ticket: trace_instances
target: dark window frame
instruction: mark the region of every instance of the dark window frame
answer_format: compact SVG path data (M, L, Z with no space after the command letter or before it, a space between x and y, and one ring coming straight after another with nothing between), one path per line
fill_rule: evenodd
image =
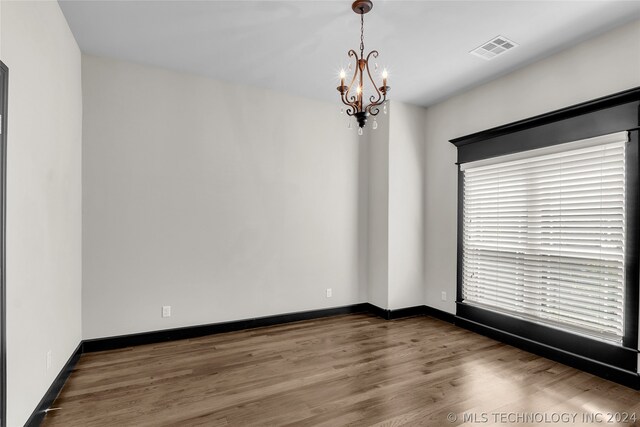
M623 340L621 346L481 308L465 303L462 299L462 289L463 187L462 172L458 169L458 216L456 316L462 320L543 345L635 373L638 367L639 254L640 224L639 183L638 170L640 165L638 148L640 129L640 87L625 91L530 118L451 140L458 150L458 164L530 150L622 131L630 132L626 152L627 172L626 186L627 198L627 225L625 268L625 319Z

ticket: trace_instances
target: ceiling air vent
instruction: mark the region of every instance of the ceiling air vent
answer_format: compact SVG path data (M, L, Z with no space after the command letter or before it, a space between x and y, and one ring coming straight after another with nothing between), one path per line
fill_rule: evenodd
M486 60L490 60L518 46L518 44L502 36L498 36L476 48L468 53L482 58Z

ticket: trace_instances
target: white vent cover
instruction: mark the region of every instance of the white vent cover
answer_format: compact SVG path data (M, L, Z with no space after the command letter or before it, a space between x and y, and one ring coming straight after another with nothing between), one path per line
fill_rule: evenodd
M469 52L471 54L477 56L486 60L490 60L518 46L518 44L510 40L503 36L497 36L489 41L483 44L477 48Z

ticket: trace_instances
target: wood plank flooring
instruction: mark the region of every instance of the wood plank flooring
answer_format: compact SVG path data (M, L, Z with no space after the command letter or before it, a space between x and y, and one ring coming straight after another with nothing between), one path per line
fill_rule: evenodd
M609 419L609 414L624 413L640 415L640 393L633 390L503 344L438 320L424 316L388 321L366 314L356 314L327 318L172 342L83 355L64 388L44 421L44 426L310 426L375 426L425 425L429 426L514 425L640 425L638 421Z

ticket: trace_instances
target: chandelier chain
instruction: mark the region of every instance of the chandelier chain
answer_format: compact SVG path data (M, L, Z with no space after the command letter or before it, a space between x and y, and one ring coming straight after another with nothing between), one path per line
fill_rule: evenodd
M361 57L363 56L364 48L364 14L362 10L361 11L361 44L360 42Z

